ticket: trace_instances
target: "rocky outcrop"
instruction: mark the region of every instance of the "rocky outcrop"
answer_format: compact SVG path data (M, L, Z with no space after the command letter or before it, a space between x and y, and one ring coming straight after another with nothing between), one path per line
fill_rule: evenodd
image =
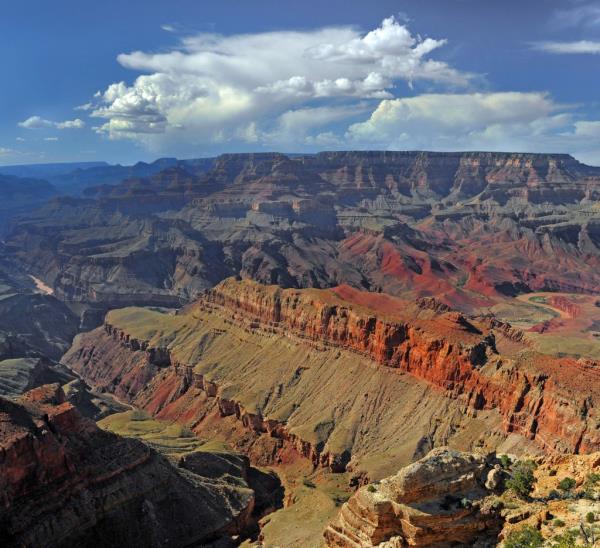
M593 527L590 523L600 510L599 496L600 492L600 453L584 455L545 455L514 462L507 454L498 459L495 454L465 453L439 448L417 461L401 469L397 474L359 489L342 507L337 516L330 521L324 532L326 546L350 548L417 546L441 547L454 546L497 546L526 527L540 533L545 545L558 545L575 530L574 543L579 535L583 544L592 544ZM532 488L529 497L518 496L506 481L524 467L532 471ZM569 490L559 488L565 478L569 478ZM513 539L520 547L526 542ZM589 515L587 522L583 522L583 514Z
M486 499L489 493L485 486L486 479L491 469L483 456L440 448L432 451L424 458L400 470L396 475L361 488L344 504L338 516L328 526L324 534L327 546L346 548L420 546L431 546L474 545L478 542L495 540L501 528L502 520L499 513Z
M254 494L240 478L222 479L220 471L213 477L206 460L194 459L177 467L143 443L100 430L91 420L86 419L68 402L58 385L46 385L26 393L14 402L0 397L0 541L3 546L165 546L185 546L210 541L242 531L249 521L254 506Z

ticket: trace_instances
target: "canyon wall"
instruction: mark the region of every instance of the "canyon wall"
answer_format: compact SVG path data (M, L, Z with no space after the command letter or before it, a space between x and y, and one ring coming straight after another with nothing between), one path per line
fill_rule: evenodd
M126 309L109 313L104 327L79 337L63 361L93 385L109 390L163 418L190 423L199 432L212 414L235 417L249 430L268 437L278 458L284 458L286 444L318 464L336 469L359 469L373 453L390 453L381 462L410 462L436 445L449 443L461 448L485 446L491 450L511 441L526 450L525 438L545 451L588 452L599 448L600 439L596 428L599 364L589 361L554 358L532 352L520 338L520 332L488 319L474 320L426 301L410 303L384 295L367 294L343 287L332 290L288 290L228 279L176 315L138 309ZM514 350L510 356L499 352L507 345Z
M457 153L353 151L289 157L282 154L225 154L198 173L191 164L165 165L165 170L90 190L86 199L59 198L14 223L2 255L51 287L60 298L106 309L130 305L180 306L232 274L287 287L330 287L343 283L365 289L415 297L435 296L468 313L525 290L594 293L600 284L600 219L595 203L600 197L600 170L577 162L573 157L557 154Z

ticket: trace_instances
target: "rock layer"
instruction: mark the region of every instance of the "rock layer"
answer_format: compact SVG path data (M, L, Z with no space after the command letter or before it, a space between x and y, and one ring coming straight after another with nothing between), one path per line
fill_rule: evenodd
M236 275L289 287L329 287L342 283L369 290L420 297L433 295L466 311L489 306L505 297L527 290L581 292L595 292L600 284L600 217L594 202L600 198L600 170L580 163L568 155L488 153L366 152L332 152L294 157L277 154L226 154L207 164L205 173L181 162L158 173L97 188L84 201L66 197L50 202L45 208L18 221L7 239L6 256L45 282L62 299L109 307L146 304L174 306L191 300L226 277Z

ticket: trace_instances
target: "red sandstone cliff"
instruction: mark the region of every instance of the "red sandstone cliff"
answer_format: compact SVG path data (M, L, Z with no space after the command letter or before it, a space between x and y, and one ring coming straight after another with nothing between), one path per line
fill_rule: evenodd
M600 402L600 362L551 357L531 352L523 352L511 358L498 355L495 345L496 336L507 336L518 340L520 335L500 323L470 320L456 312L433 310L433 314L421 313L417 306L387 296L367 294L345 287L330 292L286 290L250 282L238 283L227 280L206 295L206 299L251 320L254 325L278 325L303 337L336 345L366 354L375 361L386 366L401 369L442 389L451 397L464 399L473 409L498 408L504 418L505 428L535 440L545 449L578 452L597 451L600 447L600 435L595 422ZM340 301L338 295L342 295L347 301Z

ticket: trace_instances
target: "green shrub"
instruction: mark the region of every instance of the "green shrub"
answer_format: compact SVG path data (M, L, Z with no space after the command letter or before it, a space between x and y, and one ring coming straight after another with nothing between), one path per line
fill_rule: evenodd
M597 497L598 488L599 488L598 484L600 481L600 474L596 473L591 473L587 476L583 486L583 490L586 497L593 499Z
M504 541L504 548L537 548L543 545L544 540L540 532L532 526L524 526L511 532Z
M374 485L370 484L367 488L367 491L371 493L373 493L377 491L376 487Z
M577 546L577 541L578 535L576 530L569 530L571 531L566 531L560 535L556 536L552 540L551 546L558 548L573 548Z
M586 522L590 524L594 523L596 520L596 518L594 512L591 511L586 514Z
M555 469L551 469L549 472L549 476L551 477L555 477L557 474L557 470Z
M526 461L522 462L518 462L513 468L512 475L506 482L506 486L517 494L520 498L527 498L533 489L535 481L531 461Z
M573 478L569 477L565 477L559 482L558 486L561 490L565 491L569 491L573 489L575 487L576 483L576 482Z
M549 492L548 497L549 500L556 500L561 498L561 494L556 490L554 489Z
M508 455L504 454L501 454L499 458L500 463L503 469L509 469L512 463L512 461Z
M595 484L599 483L600 481L600 473L591 473L587 475L586 479L586 483Z
M563 527L565 526L565 522L562 520L558 518L553 521L553 525L556 527Z
M530 459L524 461L520 461L521 463L522 464L529 467L533 470L535 470L538 468L538 464L534 461Z

